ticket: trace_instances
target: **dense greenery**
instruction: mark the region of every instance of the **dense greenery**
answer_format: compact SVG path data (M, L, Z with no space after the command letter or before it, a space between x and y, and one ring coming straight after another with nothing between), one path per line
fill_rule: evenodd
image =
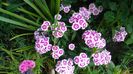
M103 7L103 12L99 15L95 17L91 18L88 29L93 28L91 29L97 30L97 31L102 33L102 35L106 40L107 44L106 45L106 49L110 51L112 56L112 61L109 65L105 66L104 65L97 67L92 66L94 65L90 65L86 68L82 69L75 69L75 74L87 74L85 73L92 74L128 74L133 73L133 53L133 4L133 0L94 0L96 1L90 0L61 0L63 1L57 0L0 0L0 74L20 74L19 70L18 68L21 61L27 59L31 59L35 61L36 62L36 66L33 70L33 74L49 74L50 70L54 68L56 63L56 60L52 59L52 57L48 55L51 53L47 53L43 55L39 55L36 51L34 47L34 31L36 31L41 25L44 20L47 20L53 23L55 22L54 15L59 13L60 11L60 4L69 5L69 3L72 7L70 13L68 14L61 12L61 14L63 18L60 20L65 21L65 22L67 26L71 26L71 25L68 21L69 17L71 16L74 11L78 11L79 7L83 7L81 6L88 7L89 3L94 3L99 6L100 5L104 6ZM57 44L60 46L62 46L67 49L67 44L71 42L78 43L81 39L79 35L83 33L84 32L80 30L76 32L74 31L68 30L65 34L59 41ZM118 42L120 43L114 42L112 40L112 38L115 32L115 30L118 30L121 26L125 27L128 34L124 42ZM68 55L63 56L66 57L72 57L76 55L75 53L79 53L81 49L89 54L88 50L92 50L86 47L82 47L78 46L77 51L79 48L79 51L72 52L68 51ZM82 42L81 40L82 43L77 44L83 46ZM55 39L51 39L52 42Z

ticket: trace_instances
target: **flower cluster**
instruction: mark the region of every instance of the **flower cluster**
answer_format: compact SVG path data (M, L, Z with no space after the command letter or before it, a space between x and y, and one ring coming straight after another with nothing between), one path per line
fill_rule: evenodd
M56 26L57 27L53 26L53 32L52 33L54 37L58 38L62 37L67 30L67 28L64 22L57 22L57 24L55 24Z
M52 46L52 51L53 51L52 53L52 57L55 59L60 59L58 58L64 54L64 50L59 48L59 46Z
M104 38L101 38L101 33L96 32L98 31L91 30L87 30L83 33L82 38L83 40L84 38L85 43L88 47L92 48L96 47L94 48L104 48L106 44L106 42Z
M89 20L91 17L91 13L88 9L84 7L80 7L79 12L84 18L85 20Z
M35 62L31 60L24 60L24 62L23 60L19 66L19 70L22 74L23 73L29 70L34 68L35 66Z
M61 3L60 11L62 11L62 10L66 13L68 13L70 11L71 5L66 6L62 4Z
M110 63L111 59L111 56L109 51L105 50L101 51L103 52L97 53L92 54L94 64L98 66L101 65L105 65L109 63Z
M98 7L98 9L94 3L91 3L89 6L89 10L93 15L97 15L101 12L103 11L103 7L101 6Z
M90 58L88 58L86 53L80 53L80 55L79 56L75 56L74 59L74 63L76 64L81 68L83 68L87 66L90 62Z
M70 50L74 50L75 48L75 44L71 43L71 45L70 43L68 47Z
M40 54L43 54L51 50L52 46L49 42L49 37L43 36L39 36L39 32L35 31L34 35L35 34L36 43L35 41L35 47L36 51Z
M69 58L68 60L64 59L60 61L58 61L56 65L56 69L55 70L60 74L74 74L74 69L75 67L73 65L73 60Z
M80 13L72 13L74 14L70 17L69 22L70 23L72 23L72 29L76 31L80 29L80 28L85 29L88 25L86 21Z
M127 34L126 30L125 32L125 27L121 27L120 30L121 31L117 31L114 36L113 39L113 41L117 42L121 42L124 41Z
M44 21L42 25L41 26L41 30L43 31L47 31L49 27L51 24L49 21Z
M56 14L54 17L55 19L59 20L63 17L59 14Z

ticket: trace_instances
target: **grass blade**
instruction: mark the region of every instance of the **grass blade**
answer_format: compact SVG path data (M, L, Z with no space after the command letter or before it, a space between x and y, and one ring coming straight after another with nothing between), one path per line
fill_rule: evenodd
M22 8L17 8L18 10L27 14L32 16L40 18L38 17L41 17L37 15L21 7Z
M38 26L40 25L28 19L18 15L8 11L1 8L0 7L0 12L2 12L3 13L14 17L24 21L30 24L32 24Z
M35 10L44 20L48 20L42 13L36 6L34 6L36 5L31 2L29 1L31 0L24 0L24 2L25 2Z
M10 41L22 36L29 35L33 35L33 33L26 33L18 35L17 35L11 38Z
M0 16L0 21L1 21L13 24L19 26L26 28L30 30L36 30L36 28L32 26L27 25L20 22L15 21L4 17Z
M36 5L40 8L43 13L43 15L44 13L46 17L47 16L51 21L53 19L52 15L51 15L49 10L47 6L47 3L44 1L39 0L35 0Z
M15 63L17 61L12 54L12 52L8 50L1 47L0 48L0 49L8 54Z

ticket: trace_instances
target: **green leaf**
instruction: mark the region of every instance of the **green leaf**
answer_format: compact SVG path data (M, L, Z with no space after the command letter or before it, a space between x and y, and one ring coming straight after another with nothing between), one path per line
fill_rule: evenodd
M56 1L55 4L56 2L55 7L55 14L59 13L60 9L60 0L54 0Z
M72 38L71 36L71 41L74 40L77 34L77 32L73 31Z
M109 2L109 6L112 11L116 11L117 9L117 4L114 2Z
M4 17L0 16L0 21L1 21L13 24L19 26L26 28L29 30L36 30L36 28L32 26L28 25L25 24L20 22L9 19Z
M115 16L113 12L111 11L107 11L104 15L104 17L105 21L109 23L114 21L115 20Z
M12 16L21 20L30 24L32 24L36 26L38 26L40 25L28 19L21 16L8 11L1 8L0 7L0 12L1 12L8 15Z
M30 49L33 49L34 48L33 44L32 46L26 46L15 49L12 50L15 50L17 52L22 52L26 51Z
M43 14L35 5L34 3L33 3L29 0L24 0L24 2L25 2L35 10L44 20L48 20Z
M14 62L18 62L17 61L12 54L12 52L8 50L1 47L0 48L0 49L8 54Z
M133 31L133 15L131 16L130 16L128 20L128 24L126 26L128 33L132 33Z
M107 65L110 70L113 70L115 67L115 65L112 61Z
M17 35L11 38L10 41L22 36L29 35L33 35L33 33L26 33L18 35Z
M126 41L127 46L128 45L133 44L133 39L132 38L128 38Z
M40 8L43 13L44 15L45 13L45 17L46 16L52 20L53 18L50 12L46 2L44 1L46 0L41 1L43 0L35 0L36 5Z
M41 17L27 10L22 7L21 8L17 8L18 10L27 14L32 16L36 17L40 18L38 17Z

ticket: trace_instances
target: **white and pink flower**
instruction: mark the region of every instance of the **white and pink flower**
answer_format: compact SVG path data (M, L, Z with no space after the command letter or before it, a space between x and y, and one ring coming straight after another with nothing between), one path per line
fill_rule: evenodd
M60 59L58 58L64 54L64 50L60 48L58 47L60 46L53 46L52 49L52 57L55 59Z
M41 30L46 31L47 31L50 25L51 25L49 21L44 21L42 25L41 26Z
M58 61L56 65L56 69L55 70L60 74L74 74L74 70L75 68L73 64L73 60L69 58L68 60L64 59L60 61Z
M125 27L121 27L120 30L121 31L117 31L114 36L113 39L114 42L121 42L125 40L127 33L125 30Z
M93 30L88 30L84 32L82 36L82 39L84 39L86 45L91 48L100 48L100 49L105 47L106 46L106 42L104 38L101 38L101 33L99 33Z
M79 56L75 56L74 59L74 63L76 64L81 68L83 68L87 66L90 62L90 57L89 59L86 53L80 53L80 55Z
M106 65L111 62L111 56L109 51L106 50L102 50L104 51L92 54L94 64L97 66L102 65Z
M68 47L70 50L74 50L75 48L75 44L71 43L71 45L70 43Z

